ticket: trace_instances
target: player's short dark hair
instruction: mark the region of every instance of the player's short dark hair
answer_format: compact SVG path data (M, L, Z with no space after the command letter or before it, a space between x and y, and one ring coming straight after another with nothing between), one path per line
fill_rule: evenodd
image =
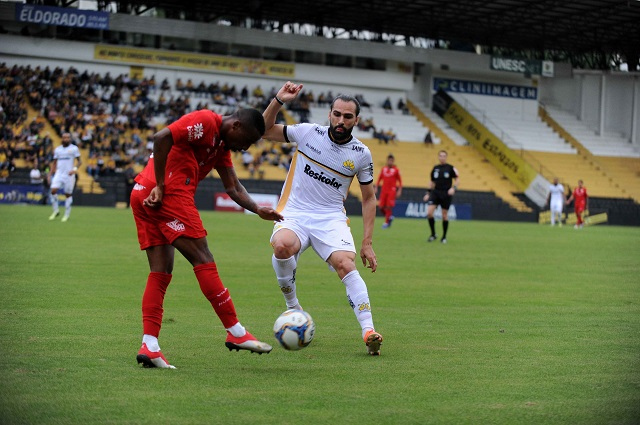
M389 154L387 157L387 159L395 159L394 155L393 154Z
M353 102L356 106L356 117L359 116L360 110L360 105L357 99L353 96L345 94L340 94L334 98L330 106L330 110L333 110L334 105L337 100L341 100L345 102Z
M255 109L249 108L242 108L235 113L244 126L248 128L254 127L258 131L261 136L264 135L266 129L263 115L259 111Z
M440 150L439 153L439 154L441 153L445 153L445 155L448 155L448 152L447 151L443 149L444 150Z

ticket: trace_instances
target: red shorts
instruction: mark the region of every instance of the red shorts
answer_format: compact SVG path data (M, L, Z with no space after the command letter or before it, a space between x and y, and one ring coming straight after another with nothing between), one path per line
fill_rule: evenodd
M394 190L381 190L380 195L379 201L379 205L381 208L384 207L395 207L396 191Z
M140 249L145 251L148 247L172 244L178 237L185 237L197 239L207 235L196 207L193 196L188 193L181 195L164 195L162 207L156 209L144 206L143 201L149 194L153 187L147 187L137 183L131 194L130 203L136 225Z
M576 203L574 207L576 213L580 213L584 211L586 208L585 209L586 205L585 203Z

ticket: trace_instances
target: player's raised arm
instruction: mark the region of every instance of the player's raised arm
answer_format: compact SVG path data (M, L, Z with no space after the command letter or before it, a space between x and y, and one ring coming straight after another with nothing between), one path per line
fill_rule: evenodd
M285 142L283 131L283 125L279 124L275 124L276 119L281 107L286 103L296 98L303 87L303 84L296 84L289 81L284 84L270 103L263 113L263 115L265 122L265 133L263 138L274 141L281 142Z

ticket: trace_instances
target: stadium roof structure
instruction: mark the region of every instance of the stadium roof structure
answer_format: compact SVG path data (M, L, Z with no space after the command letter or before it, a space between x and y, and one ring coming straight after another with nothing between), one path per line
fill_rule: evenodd
M282 24L309 24L319 28L327 27L359 32L366 31L374 33L449 41L457 45L480 45L491 50L507 49L536 52L541 56L548 52L562 52L566 56L593 54L603 57L622 56L631 64L638 64L640 56L640 0L634 0L385 0L332 0L328 2L313 0L262 0L228 1L193 0L187 3L179 0L117 0L120 11L139 12L149 8L163 9L168 17L177 17L179 13L187 19L206 22L227 21L234 25L246 25L247 20L253 22L253 29L272 21Z

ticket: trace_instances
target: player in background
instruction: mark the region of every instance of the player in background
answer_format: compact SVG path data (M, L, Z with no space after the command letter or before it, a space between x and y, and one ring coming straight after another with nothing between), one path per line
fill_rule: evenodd
M356 252L354 240L349 227L344 205L348 189L354 177L359 181L362 197L362 210L364 229L360 253L363 264L374 272L377 268L377 261L372 246L372 241L376 210L376 199L373 184L373 166L371 154L368 147L351 135L353 129L359 119L360 105L354 97L341 94L332 101L328 115L329 126L307 123L290 126L275 124L276 115L284 103L293 100L303 86L287 82L271 101L264 113L266 127L265 138L280 142L297 142L297 149L285 182L277 209L285 217L283 221L275 224L271 240L273 249L272 264L288 308L302 309L297 298L295 277L299 255L310 247L336 272L346 288L347 299L360 325L368 354L379 355L382 337L374 328L367 286L357 270L355 262Z
M76 180L76 174L78 169L81 165L80 152L77 146L71 143L71 137L70 133L66 132L62 134L62 144L55 148L51 168L52 179L51 184L50 200L52 205L53 211L48 220L53 220L59 216L59 205L58 192L61 188L65 196L65 212L62 218L62 222L66 222L69 218L73 201L72 195Z
M574 228L583 228L583 214L588 208L588 195L586 187L583 186L583 181L579 179L578 185L573 191L566 203L567 206L573 201L575 202L574 209L576 216L577 221Z
M393 155L389 154L387 158L387 163L381 170L374 188L374 192L377 192L377 188L381 187L379 198L379 206L381 211L385 217L385 221L382 226L382 228L387 228L391 226L394 216L392 215L395 204L396 197L400 197L402 192L402 182L399 169L394 165L395 159ZM382 186L379 185L382 181Z
M281 221L283 217L273 209L259 206L253 201L237 178L229 151L239 152L246 149L261 139L264 129L264 119L258 111L251 109L242 109L229 116L221 116L209 110L196 111L185 115L154 135L153 156L145 168L136 178L136 184L131 195L131 205L137 229L140 248L146 252L150 270L142 300L143 338L136 360L147 367L173 368L161 352L158 340L162 322L165 292L171 280L175 248L191 263L202 292L211 304L227 332L225 345L230 349L243 349L259 353L268 353L273 348L268 344L259 341L242 326L237 317L233 302L218 273L217 266L208 247L205 230L194 201L194 195L199 182L206 177L214 167L218 173L227 193L237 204L267 220Z
M449 223L448 216L448 212L459 181L459 173L455 167L447 163L448 154L445 150L441 150L438 154L439 164L433 167L431 174L429 188L423 199L428 205L427 212L427 216L431 232L428 242L436 241L437 237L435 230L435 226L434 211L439 204L442 211L442 218L443 234L440 242L446 245L447 241L446 237Z
M551 226L555 225L556 218L557 216L559 228L562 226L562 214L564 202L564 188L562 184L560 184L557 177L553 179L553 183L549 187L549 193L547 197L546 206L550 206L551 218Z

